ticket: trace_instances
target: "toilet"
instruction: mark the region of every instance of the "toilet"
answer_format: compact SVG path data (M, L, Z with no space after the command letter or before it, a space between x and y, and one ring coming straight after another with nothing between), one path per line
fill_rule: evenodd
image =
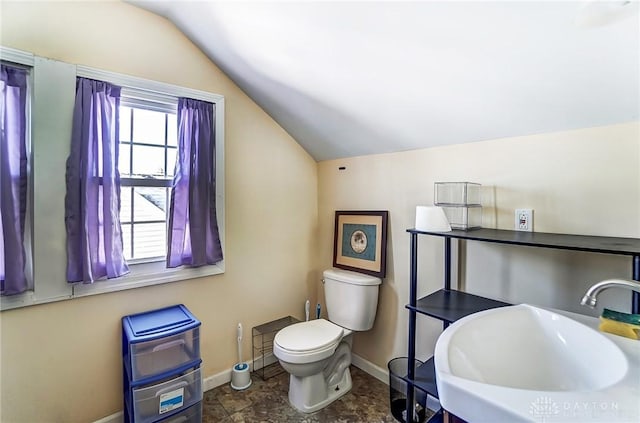
M323 271L323 281L328 320L318 319L291 325L280 330L274 338L273 352L284 369L290 374L289 401L296 409L305 413L310 413L325 407L348 392L352 386L349 368L351 361L352 332L371 330L374 323L377 307L380 278L349 271L333 269Z

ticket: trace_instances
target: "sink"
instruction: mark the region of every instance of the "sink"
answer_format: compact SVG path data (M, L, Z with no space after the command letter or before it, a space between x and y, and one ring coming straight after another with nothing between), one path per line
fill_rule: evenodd
M445 367L455 376L487 384L523 389L553 391L591 390L606 387L620 380L627 371L627 361L623 353L614 343L597 332L567 317L542 309L527 305L519 305L485 311L469 316L451 329L443 341L447 343Z
M441 403L446 410L470 422L481 421L582 421L586 419L606 421L640 421L640 405L636 404L640 391L640 351L639 342L596 331L598 319L571 313L545 309L524 304L488 310L470 315L454 323L445 330L437 341L435 352L436 379ZM630 394L628 405L623 402L626 393Z

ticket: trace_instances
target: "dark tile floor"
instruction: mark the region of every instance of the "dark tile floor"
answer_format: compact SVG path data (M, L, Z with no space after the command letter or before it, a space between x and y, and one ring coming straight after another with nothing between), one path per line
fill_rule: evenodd
M289 375L285 372L264 381L256 374L252 374L252 385L244 391L236 391L226 384L204 393L203 408L203 423L262 422L286 423L355 423L396 422L389 411L389 389L387 385L354 366L350 367L353 385L352 390L323 409L311 414L305 414L297 411L288 403L288 383Z

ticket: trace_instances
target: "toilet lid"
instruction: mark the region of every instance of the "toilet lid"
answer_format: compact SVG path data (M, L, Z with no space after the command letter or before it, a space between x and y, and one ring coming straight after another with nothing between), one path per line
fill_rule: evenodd
M312 351L324 348L339 341L343 335L343 328L324 319L317 319L299 323L284 328L276 334L274 341L283 349L294 352Z

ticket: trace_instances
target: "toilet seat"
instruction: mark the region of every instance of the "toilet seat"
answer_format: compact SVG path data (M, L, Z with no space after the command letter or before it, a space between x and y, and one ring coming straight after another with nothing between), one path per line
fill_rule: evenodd
M277 358L286 362L298 364L315 362L331 356L345 334L343 328L324 319L317 319L299 323L284 328L277 333L274 339L274 353Z

